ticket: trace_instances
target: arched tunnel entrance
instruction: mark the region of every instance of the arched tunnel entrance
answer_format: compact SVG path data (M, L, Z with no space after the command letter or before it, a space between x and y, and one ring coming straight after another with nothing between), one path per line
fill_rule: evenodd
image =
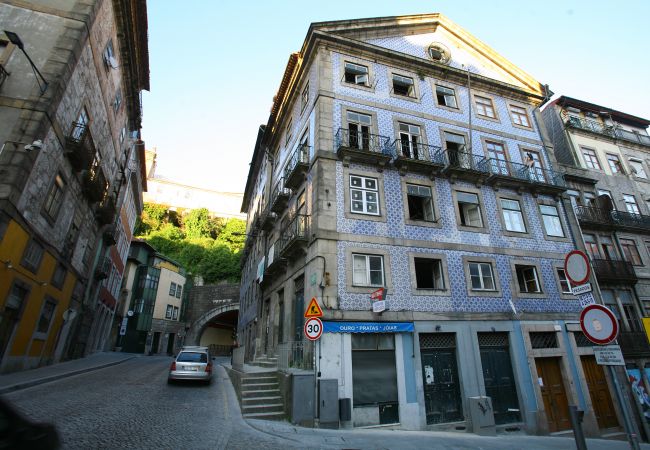
M209 347L212 354L217 356L224 355L230 355L233 345L237 328L238 316L238 310L230 310L217 315L205 323L199 331L197 329L198 345Z

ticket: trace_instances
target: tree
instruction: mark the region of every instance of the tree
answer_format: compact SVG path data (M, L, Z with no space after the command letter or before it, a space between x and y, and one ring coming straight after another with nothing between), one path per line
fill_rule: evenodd
M150 234L151 232L159 230L166 221L169 206L151 203L145 203L143 209L141 216L138 220L134 231L136 236L142 236Z
M207 207L191 210L183 219L183 223L186 236L190 238L211 237L212 224Z
M240 219L230 219L225 225L216 240L219 243L225 244L233 251L238 251L242 249L244 245L246 237L246 222Z

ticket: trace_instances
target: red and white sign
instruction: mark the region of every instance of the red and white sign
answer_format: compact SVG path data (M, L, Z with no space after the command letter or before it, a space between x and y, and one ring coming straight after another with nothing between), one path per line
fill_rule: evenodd
M307 338L312 341L317 340L320 338L323 332L323 326L322 321L318 318L309 318L305 323L304 328L304 333Z
M605 345L614 341L618 334L618 322L611 310L604 306L599 304L591 304L584 308L580 317L580 323L582 331L589 340L600 345Z
M378 301L385 300L385 296L386 290L385 288L381 288L372 292L370 295L371 300L376 300Z
M588 281L590 274L590 267L587 255L583 251L575 250L568 253L565 258L564 266L565 274L570 282L577 286L585 283Z

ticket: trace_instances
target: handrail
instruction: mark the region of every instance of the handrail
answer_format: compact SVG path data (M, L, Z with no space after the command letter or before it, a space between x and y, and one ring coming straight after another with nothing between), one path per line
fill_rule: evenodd
M594 120L569 115L565 111L562 115L564 122L567 127L577 128L588 131L604 135L612 138L616 138L644 145L650 146L650 137L639 133L635 133L621 128L617 125L606 125Z
M488 158L485 163L489 172L493 174L507 176L528 182L537 183L549 184L561 186L566 186L563 174L551 170L510 161L493 158Z
M294 151L291 155L287 164L284 171L284 179L289 178L289 176L299 163L305 164L309 164L309 146L305 144L300 144Z
M283 249L290 243L294 240L302 238L302 239L307 238L310 221L310 216L303 214L297 214L289 223L286 228L283 232L282 235L283 244L281 248Z
M434 162L443 165L444 161L441 154L441 147L419 143L415 143L400 139L396 139L391 146L395 149L397 157L401 157L414 160Z
M462 150L450 149L448 148L440 151L440 153L442 160L447 167L452 168L469 170L488 173L488 169L486 163L487 159L483 156L464 151L465 147L463 145Z
M282 195L291 196L291 190L285 186L285 177L280 177L276 183L273 190L270 204L273 205L276 201L279 196Z
M342 147L347 147L362 151L392 155L391 145L390 144L390 138L384 136L361 132L357 132L340 127L335 135L335 150L336 150Z

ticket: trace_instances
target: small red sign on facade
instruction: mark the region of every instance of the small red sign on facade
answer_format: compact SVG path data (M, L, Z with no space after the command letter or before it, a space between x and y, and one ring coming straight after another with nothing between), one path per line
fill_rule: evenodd
M381 288L371 293L370 296L371 300L375 300L380 301L385 299L386 288Z
M322 309L320 307L315 297L314 297L309 304L305 312L304 316L305 318L322 317L323 315Z

